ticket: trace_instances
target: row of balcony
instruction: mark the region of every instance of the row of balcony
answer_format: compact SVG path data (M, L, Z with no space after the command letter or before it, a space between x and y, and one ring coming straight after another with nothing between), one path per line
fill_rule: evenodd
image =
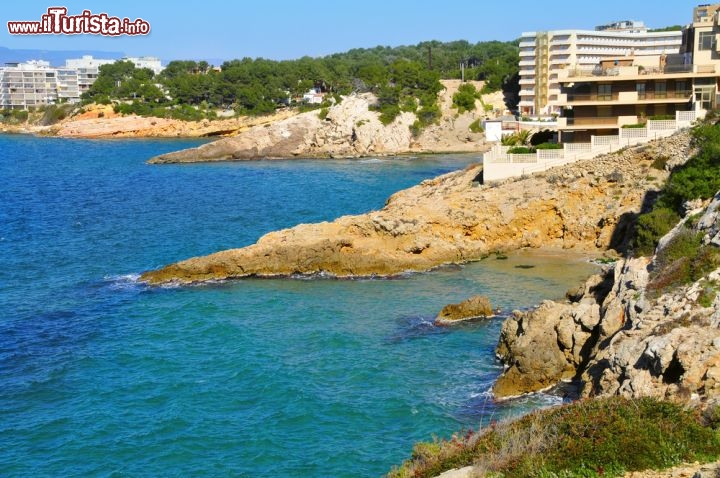
M625 77L629 76L685 74L689 73L700 74L716 74L716 65L668 65L663 68L655 67L629 66L622 66L607 68L596 67L592 69L577 68L566 70L568 78L587 77L613 77L620 76Z
M573 118L561 117L557 118L557 125L558 129L593 129L622 128L627 125L636 125L642 123L646 123L650 129L662 128L667 125L668 121L685 121L683 118L694 115L696 110L680 111L675 113L676 120L648 120L643 117L633 115L623 116L611 116L583 117Z
M658 100L675 100L688 101L692 95L692 91L688 90L676 90L672 91L647 91L643 92L633 91L616 92L605 94L582 94L568 93L558 95L559 104L590 103L597 103L608 102L622 104L631 104L643 101Z

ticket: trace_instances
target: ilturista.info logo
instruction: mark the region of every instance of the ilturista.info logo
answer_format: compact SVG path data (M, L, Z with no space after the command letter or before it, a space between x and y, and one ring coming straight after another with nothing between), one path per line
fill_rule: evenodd
M67 7L49 7L46 13L42 15L40 21L7 21L8 33L15 35L69 34L88 34L112 36L131 35L147 35L150 31L150 23L140 18L133 20L111 16L105 13L94 14L89 10L83 10L81 14L75 15L68 15Z

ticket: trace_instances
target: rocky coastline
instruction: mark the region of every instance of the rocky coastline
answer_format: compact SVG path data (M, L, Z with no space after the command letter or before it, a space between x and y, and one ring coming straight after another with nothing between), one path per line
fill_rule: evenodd
M410 127L417 118L414 113L405 112L388 125L381 124L377 111L370 111L370 107L376 100L372 94L352 94L333 106L301 113L295 108L283 108L270 115L232 117L213 120L191 121L132 115L125 116L115 112L112 105L91 104L83 107L55 124L44 125L43 113L32 113L27 121L20 123L0 123L0 132L76 138L132 138L142 137L165 138L214 138L218 140L203 146L152 158L151 163L212 161L254 159L326 158L400 155L399 154L482 152L488 149L483 132L471 132L470 124L485 117L485 105L499 112L505 108L502 93L498 92L482 96L483 100L477 100L475 111L459 113L452 106L452 96L461 84L460 80L442 80L443 89L437 97L441 115L439 122L427 127L418 135L412 135ZM471 82L478 89L482 89L483 82Z
M689 284L657 292L662 265L658 258L664 250L684 229L678 226L664 237L655 256L623 259L599 275L593 276L580 289L569 292L566 302L546 301L532 311L515 313L503 326L496 353L507 367L492 389L497 397L509 397L545 389L565 380L575 380L583 397L619 395L631 398L650 396L665 399L691 400L701 405L720 399L720 299L716 289L720 283L720 268ZM703 234L705 244L720 243L720 192L704 209L694 212L699 218L696 224L689 226L694 233Z
M254 245L189 259L141 275L141 280L156 285L169 283L182 284L257 276L282 276L324 274L340 277L369 276L389 276L409 271L427 271L444 264L473 261L497 251L545 247L602 253L612 248L620 248L633 215L639 213L648 195L656 191L668 176L667 169L657 169L652 166L655 156L665 155L670 165L685 161L690 151L688 132L683 132L669 138L631 149L553 169L544 174L492 184L482 184L482 168L480 164L430 180L391 196L381 210L362 215L342 217L332 222L305 224L265 235Z
M484 134L470 132L469 125L481 116L476 112L459 114L451 108L451 89L446 89L440 96L443 114L439 124L428 126L418 135L412 134L411 127L417 118L414 113L404 112L388 125L382 125L377 112L370 110L376 99L373 94L354 94L343 98L342 102L325 109L306 112L266 125L254 127L227 138L198 147L162 155L148 160L153 164L238 160L305 158L347 158L426 153L482 152L490 148L484 141Z

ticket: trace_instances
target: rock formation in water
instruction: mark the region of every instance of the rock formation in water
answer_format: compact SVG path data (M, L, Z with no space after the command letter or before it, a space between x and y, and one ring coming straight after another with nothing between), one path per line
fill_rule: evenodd
M667 171L652 168L653 156L658 152L677 163L688 158L689 138L687 132L634 149L616 153L550 170L546 173L490 185L480 184L481 165L444 175L393 195L381 210L362 215L342 217L332 222L305 224L264 235L255 245L186 260L142 275L142 280L155 284L172 282L185 283L246 277L325 273L341 277L397 274L406 271L425 271L446 263L459 263L479 259L493 251L546 246L587 250L602 250L619 246L629 222L627 218L641 209L646 193L657 189L667 176Z
M443 308L434 321L436 325L448 325L467 320L478 318L487 318L493 316L493 310L488 298L484 296L478 295L456 304L448 304Z

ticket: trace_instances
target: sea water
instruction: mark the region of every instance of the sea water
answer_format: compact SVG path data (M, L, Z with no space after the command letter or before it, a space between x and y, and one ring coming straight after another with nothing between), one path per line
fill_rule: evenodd
M431 321L443 305L477 294L487 295L503 314L558 296L593 270L588 263L570 258L517 255L388 280L342 280L322 279L249 280L172 289L147 287L136 280L140 272L185 258L250 244L267 232L301 223L323 221L380 208L391 193L480 160L478 156L452 155L361 160L267 161L150 166L144 162L154 155L200 144L190 140L82 140L0 135L0 476L379 476L409 456L413 442L441 437L558 399L539 396L497 405L487 392L502 368L493 355L502 319L436 328Z

